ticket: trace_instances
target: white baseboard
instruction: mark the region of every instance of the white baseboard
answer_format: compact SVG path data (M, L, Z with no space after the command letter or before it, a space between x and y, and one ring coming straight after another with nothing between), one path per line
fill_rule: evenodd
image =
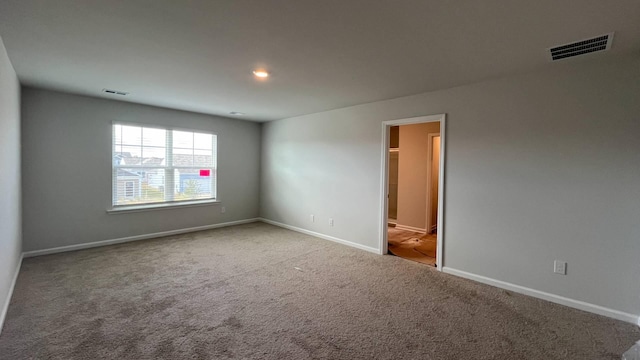
M255 222L260 221L260 218L254 218L202 226L153 233L114 239L64 246L47 249L24 252L23 255L26 258L71 251L111 245L116 244L161 237L181 234L218 228Z
M404 225L396 223L396 224L395 228L397 229L409 231L426 234L427 232L427 230L423 228L419 228L406 225Z
M468 279L489 285L519 293L577 309L596 314L635 324L640 326L640 317L636 315L577 300L541 291L506 282L447 267L443 267L443 272Z
M338 243L370 252L377 254L380 254L380 250L376 248L371 247L359 244L349 241L316 232L293 226L271 220L263 218L259 219L263 222L280 227L290 230L313 236L323 239Z
M16 267L12 282L10 286L9 291L6 298L0 313L0 335L2 331L12 296L17 280L21 267L24 254L21 254L18 263L17 267Z

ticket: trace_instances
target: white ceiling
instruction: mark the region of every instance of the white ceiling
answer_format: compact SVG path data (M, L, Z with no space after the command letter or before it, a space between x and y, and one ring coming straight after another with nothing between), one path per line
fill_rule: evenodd
M640 1L636 0L482 0L191 0L0 0L0 34L22 84L127 101L226 116L232 111L246 112L246 119L266 121L435 90L555 65L549 62L547 48L614 31L614 42L611 51L563 61L578 61L633 52L640 50ZM272 77L266 82L255 81L250 70L262 65L272 72ZM100 93L104 87L130 92L126 97Z

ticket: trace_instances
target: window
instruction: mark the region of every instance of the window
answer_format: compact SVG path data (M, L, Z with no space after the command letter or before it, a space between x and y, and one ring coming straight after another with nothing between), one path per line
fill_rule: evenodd
M131 124L121 124L117 123L113 125L112 187L113 207L153 204L174 203L197 200L216 200L217 138L215 134Z
M124 189L126 198L133 198L134 196L134 182L132 181L126 181L125 183L125 187Z

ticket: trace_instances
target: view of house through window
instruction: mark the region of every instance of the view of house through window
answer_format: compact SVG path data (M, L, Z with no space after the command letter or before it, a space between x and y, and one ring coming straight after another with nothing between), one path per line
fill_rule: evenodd
M112 165L113 181L113 206L152 204L216 198L216 160L217 138L216 134L125 124L113 124L113 161Z

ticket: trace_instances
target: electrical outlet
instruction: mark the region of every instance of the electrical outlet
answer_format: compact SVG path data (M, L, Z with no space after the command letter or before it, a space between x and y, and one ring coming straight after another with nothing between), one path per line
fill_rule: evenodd
M224 207L221 207L221 213L225 213L226 211L226 207L222 206Z
M310 216L310 218L311 222L315 222L315 217L312 213Z
M563 261L557 260L555 260L554 263L554 273L565 275L567 274L567 263Z
M329 220L329 224L330 226L334 226L334 222L333 218L330 218Z

